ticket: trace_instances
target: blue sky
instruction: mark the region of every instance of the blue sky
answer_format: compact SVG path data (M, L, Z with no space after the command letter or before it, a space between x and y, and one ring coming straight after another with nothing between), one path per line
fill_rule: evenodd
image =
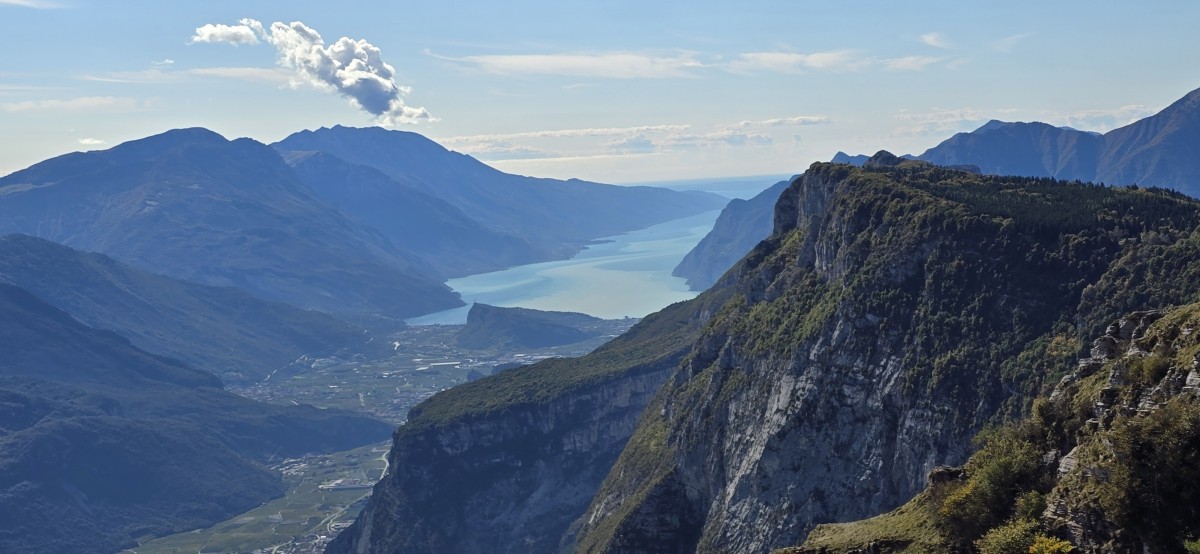
M1102 132L1158 110L1200 85L1195 59L1200 49L1200 2L1023 1L935 2L800 1L718 2L637 1L369 2L0 0L0 29L9 52L0 60L1 175L64 152L102 148L176 127L204 126L230 137L248 136L269 143L306 127L386 124L421 133L510 172L622 182L794 173L838 151L918 153L958 131L973 129L990 119L1037 120ZM349 55L334 45L340 40L367 64L352 83L321 73L320 64ZM298 46L307 54L286 59L282 54Z

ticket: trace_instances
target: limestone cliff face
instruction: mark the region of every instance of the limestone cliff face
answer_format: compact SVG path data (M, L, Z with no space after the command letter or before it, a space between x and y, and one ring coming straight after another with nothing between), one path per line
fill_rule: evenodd
M707 314L694 303L677 305L645 319L625 335L584 358L572 360L555 359L497 374L444 392L409 412L409 423L396 431L388 470L354 525L338 536L327 552L390 552L550 552L558 550L562 535L583 510L633 431L639 414L678 362Z
M1086 287L1102 278L1128 243L1128 225L1186 229L1196 221L1196 203L1167 195L1138 197L1139 192L970 175L880 155L863 169L817 164L785 191L777 204L774 235L750 253L730 276L733 297L707 326L691 353L644 414L640 425L581 521L576 548L586 552L756 552L799 543L816 523L859 518L891 509L915 495L934 466L962 463L970 452L970 439L986 421L1020 409L1041 387L1046 371L1023 368L1013 361L1055 337L1073 344L1078 322L1095 318L1079 311ZM1158 210L1178 206L1178 221ZM1118 205L1123 224L1104 211Z

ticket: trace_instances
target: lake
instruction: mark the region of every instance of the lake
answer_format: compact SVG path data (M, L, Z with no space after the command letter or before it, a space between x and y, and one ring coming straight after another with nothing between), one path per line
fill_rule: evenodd
M720 211L713 211L607 238L586 247L571 259L518 266L504 270L449 280L447 284L462 296L468 306L408 319L411 325L465 324L470 303L476 302L505 307L522 307L543 310L580 312L602 318L643 317L672 303L693 298L697 293L688 289L683 279L671 276L671 270L711 229Z

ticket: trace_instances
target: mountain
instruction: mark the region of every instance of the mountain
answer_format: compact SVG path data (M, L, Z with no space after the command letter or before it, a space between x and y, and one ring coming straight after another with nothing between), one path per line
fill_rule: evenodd
M543 259L560 258L575 252L588 241L719 208L724 202L723 197L701 192L678 192L660 188L612 186L576 180L539 179L503 173L466 155L450 151L418 134L377 128L335 127L295 133L272 146L282 152L325 152L352 164L375 168L397 182L444 200L494 232L519 238L536 248ZM357 216L355 207L348 204L342 207Z
M780 181L748 200L732 199L722 211L711 230L680 262L672 272L673 276L685 278L690 289L701 291L710 287L743 256L771 233L771 219L776 201L790 181Z
M84 324L117 332L141 349L183 361L186 365L220 376L226 383L257 381L307 353L326 353L367 341L363 331L324 314L294 308L289 305L261 300L237 288L204 286L139 270L104 255L80 252L46 240L23 235L0 236L0 279L28 290L50 304L73 315Z
M318 198L269 147L248 139L230 141L205 129L183 129L125 143L105 151L67 154L0 178L0 233L23 233L45 238L81 250L104 253L142 269L204 284L239 287L261 298L330 312L405 317L461 305L460 301L416 255L399 250L377 232Z
M18 287L0 283L0 429L0 550L7 552L111 552L134 545L136 539L210 525L284 493L279 477L264 467L265 462L309 453L343 450L378 440L390 431L387 424L337 410L265 405L224 392L215 376L139 350L114 333L90 328Z
M1169 191L1124 189L955 171L880 153L862 167L816 163L782 193L776 205L774 230L709 291L653 315L605 347L577 360L551 360L501 373L439 394L415 408L394 439L389 468L357 522L333 542L328 552L543 551L560 548L584 552L758 552L800 544L815 523L863 518L898 506L919 492L930 469L967 460L973 436L986 424L1026 413L1032 400L1073 369L1083 336L1093 336L1124 312L1200 301L1200 203ZM619 443L622 451L610 468L599 469ZM636 429L629 436L630 411L641 409Z
M831 160L831 163L840 163L852 165L859 167L863 165L869 160L870 156L865 154L853 155L849 155L839 150Z
M523 240L485 228L453 205L410 186L395 181L374 168L349 163L324 152L287 153L287 160L297 174L318 196L375 228L395 244L415 253L440 273L452 277L482 273L531 262L539 259L540 253Z
M973 164L979 166L985 173L1053 177L1059 179L1093 181L1116 185L1138 185L1170 188L1194 196L1200 196L1200 122L1200 89L1190 93L1158 113L1102 135L1039 123L1009 123L993 121L970 133L960 133L921 154L920 159L941 165Z
M1105 149L1105 140L1103 136L1037 122L1027 123L1009 123L992 120L972 133L959 133L921 155L920 159L941 165L975 164L984 172L991 174L1050 177L1068 180L1095 181L1099 158Z
M456 342L461 348L484 349L504 346L519 348L541 348L575 343L592 338L602 333L593 327L600 319L581 313L545 311L522 308L506 308L474 303L469 311L466 325L461 329L456 337Z
M982 552L1151 552L1182 552L1194 549L1193 532L1200 520L1197 498L1200 472L1194 462L1200 455L1200 381L1193 354L1200 345L1193 330L1200 321L1200 305L1192 304L1180 308L1134 312L1114 322L1092 344L1091 353L1046 396L1036 400L1031 415L982 436L982 448L960 468L937 468L930 474L926 490L897 510L863 521L816 527L803 547L785 550L787 554L828 554L858 552L872 543L931 553L960 551L974 544Z

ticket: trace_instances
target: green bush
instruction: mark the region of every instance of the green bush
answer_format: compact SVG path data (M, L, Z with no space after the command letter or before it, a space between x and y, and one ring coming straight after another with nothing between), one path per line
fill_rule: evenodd
M975 542L976 547L980 554L1023 554L1030 552L1040 527L1036 521L1025 519L1017 519L988 531L982 538Z
M1067 541L1042 535L1035 537L1031 545L1027 551L1030 554L1068 554L1074 551L1074 547Z

